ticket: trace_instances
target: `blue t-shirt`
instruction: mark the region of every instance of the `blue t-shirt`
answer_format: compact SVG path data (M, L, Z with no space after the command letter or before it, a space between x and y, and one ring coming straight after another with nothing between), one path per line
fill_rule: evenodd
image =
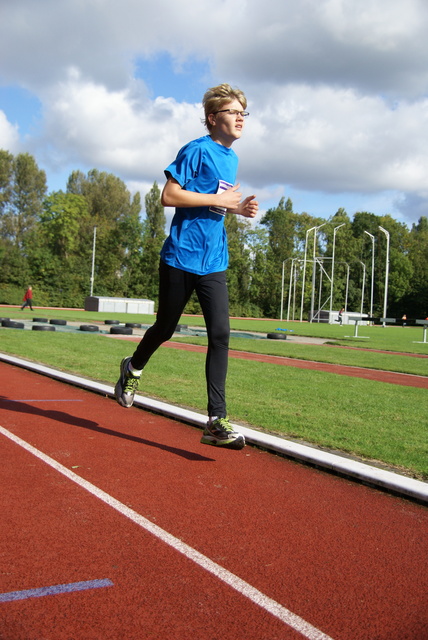
M194 207L190 208L177 208L171 224L170 234L166 240L161 251L161 259L171 266L200 275L204 275L225 270L228 265L227 235L224 226L225 211L214 207ZM186 190L201 193L215 193L235 184L238 160L234 151L215 142L207 135L188 143L179 152L176 159L164 170L167 178L172 177Z

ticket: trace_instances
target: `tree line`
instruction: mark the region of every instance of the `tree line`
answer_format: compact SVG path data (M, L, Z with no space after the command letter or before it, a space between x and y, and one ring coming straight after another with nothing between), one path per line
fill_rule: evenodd
M65 191L48 192L45 172L39 169L33 156L27 153L15 155L0 149L0 303L20 304L25 286L33 285L35 306L65 306L81 308L91 289L91 274L94 295L157 299L159 252L166 236L166 218L160 199L160 190L156 181L145 197L145 217L141 217L142 207L140 193L131 194L122 180L112 174L93 169L87 173L73 170L68 179ZM228 280L231 315L278 318L282 312L291 319L308 319L311 313L317 318L322 310L342 308L382 316L387 285L387 316L425 318L428 314L428 218L422 217L410 228L387 215L379 216L369 212L356 212L351 219L344 209L340 209L327 221L304 212L294 212L292 200L281 198L278 206L268 210L257 225L232 214L226 216L230 261ZM192 314L200 311L197 299L193 297L185 310Z

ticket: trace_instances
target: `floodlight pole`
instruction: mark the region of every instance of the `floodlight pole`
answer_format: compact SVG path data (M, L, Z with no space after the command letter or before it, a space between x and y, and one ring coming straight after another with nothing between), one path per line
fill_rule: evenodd
M289 286L288 300L287 317L287 322L289 319L290 313L291 295L293 283L293 276L294 278L294 287L295 285L295 280L296 276L295 271L295 262L298 258L292 258L291 261L290 275ZM293 316L294 314L294 309L293 311Z
M361 302L361 306L360 310L361 318L363 314L364 294L365 284L366 270L366 266L361 260L360 263L363 267L363 276L362 285Z
M312 227L306 231L305 245L304 256L303 272L302 283L301 306L300 318L300 322L302 322L303 318L304 295L305 285L306 268L307 254L308 234L315 229L316 229L316 227Z
M332 259L331 280L330 303L329 318L329 322L331 322L331 318L333 303L333 284L334 280L335 258L335 246L336 234L337 230L346 224L347 223L342 223L342 224L334 228L333 233L333 238Z
M93 233L93 238L92 259L91 277L90 282L90 294L91 298L93 296L94 276L95 258L96 238L96 234L97 226L94 226Z
M296 295L297 275L297 261L294 265L294 281L293 300L293 322L294 320L295 311L296 303Z
M368 235L371 239L372 243L372 254L371 275L371 286L370 307L370 317L373 317L373 306L374 284L374 259L375 249L374 245L375 239L374 235L368 232L369 231L364 231L364 233Z
M317 231L328 223L324 223L315 227L314 234L313 258L313 268L312 281L311 304L311 317L310 321L312 324L313 320L314 308L315 290L316 268L316 241Z
M345 263L347 268L346 290L345 297L345 314L347 311L348 295L349 287L350 271L350 267L348 263Z
M390 235L388 231L379 225L379 229L385 234L387 242L386 259L385 282L384 300L383 315L384 320L383 324L384 328L386 325L385 321L387 312L388 284L389 276L389 261L390 239Z
M291 259L290 257L282 262L282 274L281 295L281 299L280 316L281 322L283 319L283 306L284 292L285 272L285 263Z

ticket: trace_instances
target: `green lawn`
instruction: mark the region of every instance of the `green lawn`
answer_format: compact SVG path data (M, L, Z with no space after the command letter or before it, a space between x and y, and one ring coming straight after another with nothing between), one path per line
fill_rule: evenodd
M359 325L358 334L362 338L354 338L354 324L340 326L336 324L290 322L275 320L236 318L230 318L231 330L259 333L264 337L277 329L282 329L282 333L291 339L293 335L323 338L334 344L345 346L418 354L428 355L428 343L420 344L423 338L423 327L371 326ZM74 321L103 323L105 319L115 319L121 322L138 322L149 325L154 322L154 315L145 315L89 312L73 309L36 309L32 312L27 309L23 311L15 307L0 307L0 316L15 319L31 319L35 317L56 318ZM183 316L179 322L197 327L205 327L204 320L201 316Z
M376 460L423 479L428 479L428 392L424 390L326 373L230 358L228 378L228 407L233 421L302 441L351 454L367 460ZM422 328L383 327L364 327L360 335L370 334L370 339L362 344L347 340L355 349L344 349L329 345L305 345L286 340L266 340L265 334L279 327L293 327L295 335L317 335L339 344L344 344L342 333L349 334L349 327L232 319L233 330L263 333L262 339L232 338L231 348L334 363L428 375L428 359L403 355L377 353L366 348L384 349L387 342L390 351L428 354L428 345L413 345L413 340L422 339ZM102 335L77 332L38 332L0 328L0 350L67 371L112 384L117 380L119 359L131 353L136 345ZM151 360L143 376L141 392L156 398L204 412L206 403L203 354L161 348ZM94 313L62 310L38 310L27 312L1 308L0 316L31 319L37 317L63 318L84 323L102 322L114 318L128 322L153 323L153 317ZM200 318L182 317L182 324L203 325ZM205 343L206 339L180 337L181 341Z

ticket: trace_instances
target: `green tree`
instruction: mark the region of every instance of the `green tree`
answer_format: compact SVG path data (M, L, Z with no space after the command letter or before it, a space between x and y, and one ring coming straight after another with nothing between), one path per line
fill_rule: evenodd
M81 230L87 223L89 215L87 202L83 196L60 192L52 192L44 202L44 209L40 217L39 223L26 238L26 251L34 281L46 292L53 304L62 305L65 301L70 305L82 306L84 298L90 292L88 286L91 263L89 249L81 235Z
M143 296L156 301L158 297L159 276L158 272L159 266L159 254L166 237L165 230L166 220L164 210L161 201L161 194L158 186L155 181L152 187L145 197L145 206L146 218L143 225L142 254L140 264L139 287Z
M129 270L130 256L135 260L135 245L140 246L142 229L139 217L141 207L139 194L131 195L123 181L113 175L93 169L86 176L80 171L71 173L67 185L67 193L82 196L87 200L89 215L80 228L82 251L87 253L89 247L92 248L92 240L95 226L97 227L96 240L96 256L94 293L98 295L128 295L128 290L132 283Z
M254 312L254 317L268 315L271 307L271 288L270 284L271 278L267 277L268 263L268 253L269 241L268 232L266 228L257 225L248 231L246 241L249 248L251 264L250 280L249 287L249 302Z
M7 151L0 149L0 217L9 205L11 200L12 192L13 171L14 161L13 155Z
M409 251L408 256L413 268L411 291L402 299L402 305L408 316L420 319L424 319L428 317L428 217L421 217L417 224L413 224L409 236Z
M23 245L25 235L36 223L43 208L43 202L47 189L45 172L39 169L33 156L27 153L19 154L12 162L9 154L3 152L0 158L2 189L2 202L1 235L20 247Z
M251 272L250 251L247 245L247 235L251 226L249 222L234 214L230 213L225 216L225 226L228 238L229 265L227 273L230 311L231 314L240 316L253 315L253 310L251 307L249 298L250 294L249 289Z
M89 218L88 204L84 196L60 192L52 192L44 203L44 210L40 216L41 228L47 244L53 254L65 260L82 248L79 245L79 229L81 225L87 223Z
M268 210L259 223L267 228L268 236L268 243L264 269L264 276L266 281L263 287L264 295L263 307L266 314L279 317L281 301L282 271L282 265L284 261L295 256L297 243L296 228L297 217L293 210L293 205L291 199L281 198L277 207Z

